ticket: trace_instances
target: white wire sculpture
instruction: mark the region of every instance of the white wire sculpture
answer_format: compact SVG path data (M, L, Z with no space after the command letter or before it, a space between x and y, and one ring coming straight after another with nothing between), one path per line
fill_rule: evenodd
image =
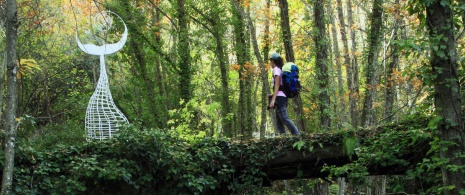
M99 13L103 20L99 20L101 24L106 25L107 30L111 27L112 21L110 14L116 15L122 22L124 26L124 32L120 41L113 44L106 44L104 43L100 46L92 44L82 44L76 32L76 40L78 45L81 50L88 54L100 56L100 74L97 86L93 94L90 99L86 112L85 123L85 128L87 132L87 139L93 139L102 140L110 138L117 135L117 132L122 125L129 124L129 122L122 112L115 106L109 87L109 83L105 65L105 60L104 55L115 53L123 47L127 39L128 32L125 24L121 17L114 13L109 11ZM102 31L103 29L98 29Z

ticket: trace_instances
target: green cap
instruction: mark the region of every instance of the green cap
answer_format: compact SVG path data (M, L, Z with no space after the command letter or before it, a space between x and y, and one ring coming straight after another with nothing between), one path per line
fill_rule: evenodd
M269 59L277 60L280 56L278 53L275 52L271 54Z

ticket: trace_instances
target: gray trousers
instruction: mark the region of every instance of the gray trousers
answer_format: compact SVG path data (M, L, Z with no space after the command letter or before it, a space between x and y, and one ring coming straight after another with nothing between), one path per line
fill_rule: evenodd
M286 133L285 129L285 125L288 128L292 135L300 135L300 133L296 126L293 122L289 117L287 113L288 98L287 97L277 96L275 101L276 121L277 128L280 134L284 134Z

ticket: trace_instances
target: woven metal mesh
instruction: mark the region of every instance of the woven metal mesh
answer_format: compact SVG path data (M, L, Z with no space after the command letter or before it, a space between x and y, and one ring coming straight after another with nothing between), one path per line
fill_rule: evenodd
M80 49L89 54L100 56L100 75L96 89L91 97L86 111L85 124L85 128L87 132L87 139L94 139L101 140L110 138L118 134L116 133L122 125L129 124L127 119L115 105L110 91L108 77L106 70L104 56L110 54L115 53L123 47L127 39L127 28L122 18L112 12L101 13L107 17L109 13L115 15L124 23L124 32L120 41L113 44L104 44L100 46L92 44L82 44L76 33L76 40ZM107 20L108 18L105 18L105 23Z
M91 97L87 108L85 122L85 127L87 131L87 137L93 139L103 140L114 136L121 126L129 123L127 119L115 105L109 88L109 83L104 62L104 58L102 54L100 62L100 75L98 83L96 89Z

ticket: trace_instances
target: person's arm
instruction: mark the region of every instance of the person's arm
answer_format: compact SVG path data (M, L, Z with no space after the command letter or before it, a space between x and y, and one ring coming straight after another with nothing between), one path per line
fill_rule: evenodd
M269 107L272 108L274 108L275 100L279 91L280 85L280 76L278 75L274 75L274 92L273 92Z

